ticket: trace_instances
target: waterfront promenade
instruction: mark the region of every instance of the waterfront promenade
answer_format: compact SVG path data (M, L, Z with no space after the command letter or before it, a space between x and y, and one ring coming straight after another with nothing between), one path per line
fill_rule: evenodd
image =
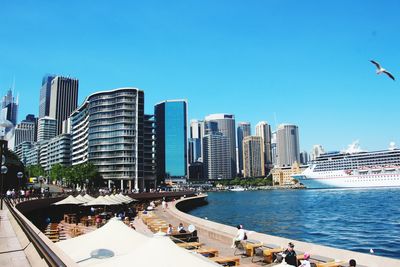
M235 235L237 231L235 227L222 224L196 217L183 212L177 209L176 206L183 207L192 207L197 205L196 200L205 196L192 197L194 198L181 199L170 204L168 209L164 212L159 208L156 212L167 221L171 221L176 226L180 221L186 225L192 224L196 226L201 241L208 245L213 246L217 246L221 248L221 254L225 256L233 256L233 249L229 248L232 239ZM389 267L396 267L400 266L400 260L361 253L352 251L325 246L269 235L256 232L250 232L249 236L248 234L249 239L257 240L265 244L286 247L289 241L295 243L295 250L299 252L306 252L311 254L311 258L324 258L328 261L338 261L347 262L351 259L356 259L359 266L365 266L378 267L382 266ZM241 264L249 264L248 259L242 257ZM257 220L257 216L255 213L254 220ZM247 266L257 266L255 265L244 265ZM253 229L245 229L250 231Z
M3 205L4 209L0 211L0 266L15 267L22 267L31 266L26 256L25 251L29 247L29 243L22 245L17 233L21 231L21 230L14 219L9 212L6 205Z

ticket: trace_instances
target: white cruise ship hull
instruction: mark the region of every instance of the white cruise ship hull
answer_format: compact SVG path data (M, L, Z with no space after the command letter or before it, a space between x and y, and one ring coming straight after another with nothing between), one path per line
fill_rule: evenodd
M327 173L322 172L318 173L307 173L307 170L301 174L292 176L296 179L306 187L311 189L334 188L356 188L379 187L400 187L400 174L396 172L397 173L365 174L349 175L342 171L335 171Z

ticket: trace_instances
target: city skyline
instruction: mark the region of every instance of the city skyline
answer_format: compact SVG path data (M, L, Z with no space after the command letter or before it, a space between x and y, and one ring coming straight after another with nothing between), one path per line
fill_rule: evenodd
M396 100L400 94L398 85L386 77L376 75L374 66L367 61L374 59L390 70L396 78L400 71L400 56L396 49L400 41L396 34L398 2L392 1L378 4L374 1L322 3L311 1L302 4L292 1L261 3L246 4L225 2L217 3L208 2L183 5L172 3L157 5L128 3L119 6L61 3L24 3L5 3L0 13L0 23L10 26L0 29L5 41L0 44L0 91L3 96L12 85L15 76L15 94L19 94L19 122L29 113L37 115L42 77L47 73L74 77L80 80L78 106L91 93L109 88L132 86L146 91L146 113L151 113L151 106L164 99L188 99L188 119L200 119L209 114L218 113L234 114L237 122L248 121L254 126L260 121L267 121L274 132L281 123L297 124L300 130L300 150L311 151L313 144L322 144L327 151L344 149L355 140L360 140L361 148L369 150L386 149L392 140L400 145L400 126L396 120L399 116ZM76 12L76 19L72 21L69 16L50 12L56 7ZM109 15L115 12L125 13L135 11L135 21L123 16L112 20ZM80 39L65 38L69 34Z

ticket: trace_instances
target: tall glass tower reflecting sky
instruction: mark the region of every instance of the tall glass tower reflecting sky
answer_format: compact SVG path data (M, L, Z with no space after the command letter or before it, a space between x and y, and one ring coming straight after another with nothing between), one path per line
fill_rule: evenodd
M187 102L184 100L166 100L155 105L156 150L157 177L159 181L168 180L173 180L186 179L187 173Z

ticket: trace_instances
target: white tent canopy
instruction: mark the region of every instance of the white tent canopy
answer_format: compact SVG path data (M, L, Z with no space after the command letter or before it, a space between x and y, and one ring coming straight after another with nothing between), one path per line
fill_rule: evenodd
M77 199L77 200L82 202L85 203L89 202L89 200L84 197L83 196L79 194L79 195L74 198Z
M79 205L85 203L82 201L77 199L71 195L68 196L68 197L60 201L54 203L51 205Z
M125 225L124 223L115 219L112 219L102 227L92 232L70 239L56 243L65 253L82 266L91 266L105 261L105 259L93 258L92 256L96 250L103 249L109 250L114 256L111 258L119 257L122 255L126 255L134 249L146 243L149 238L144 235L139 233Z
M110 198L127 204L131 202L131 200L128 200L124 198L119 195L110 195Z
M119 205L123 203L123 201L114 199L109 196L111 195L108 195L104 196L104 198L105 199L111 202L112 203L116 204L114 205Z
M95 199L95 198L87 194L86 193L83 197L88 200L90 201Z
M101 205L103 206L116 205L120 203L112 202L104 197L102 196L100 196L95 199L86 203L85 206L92 206Z
M103 261L95 265L96 267L119 266L130 266L153 267L157 266L170 267L202 267L221 266L200 255L193 254L188 250L179 247L168 237L153 237L141 245L133 249L131 253L124 255L103 260Z
M116 195L124 199L131 201L137 201L137 200L130 197L122 194L123 193L118 193L120 194Z

